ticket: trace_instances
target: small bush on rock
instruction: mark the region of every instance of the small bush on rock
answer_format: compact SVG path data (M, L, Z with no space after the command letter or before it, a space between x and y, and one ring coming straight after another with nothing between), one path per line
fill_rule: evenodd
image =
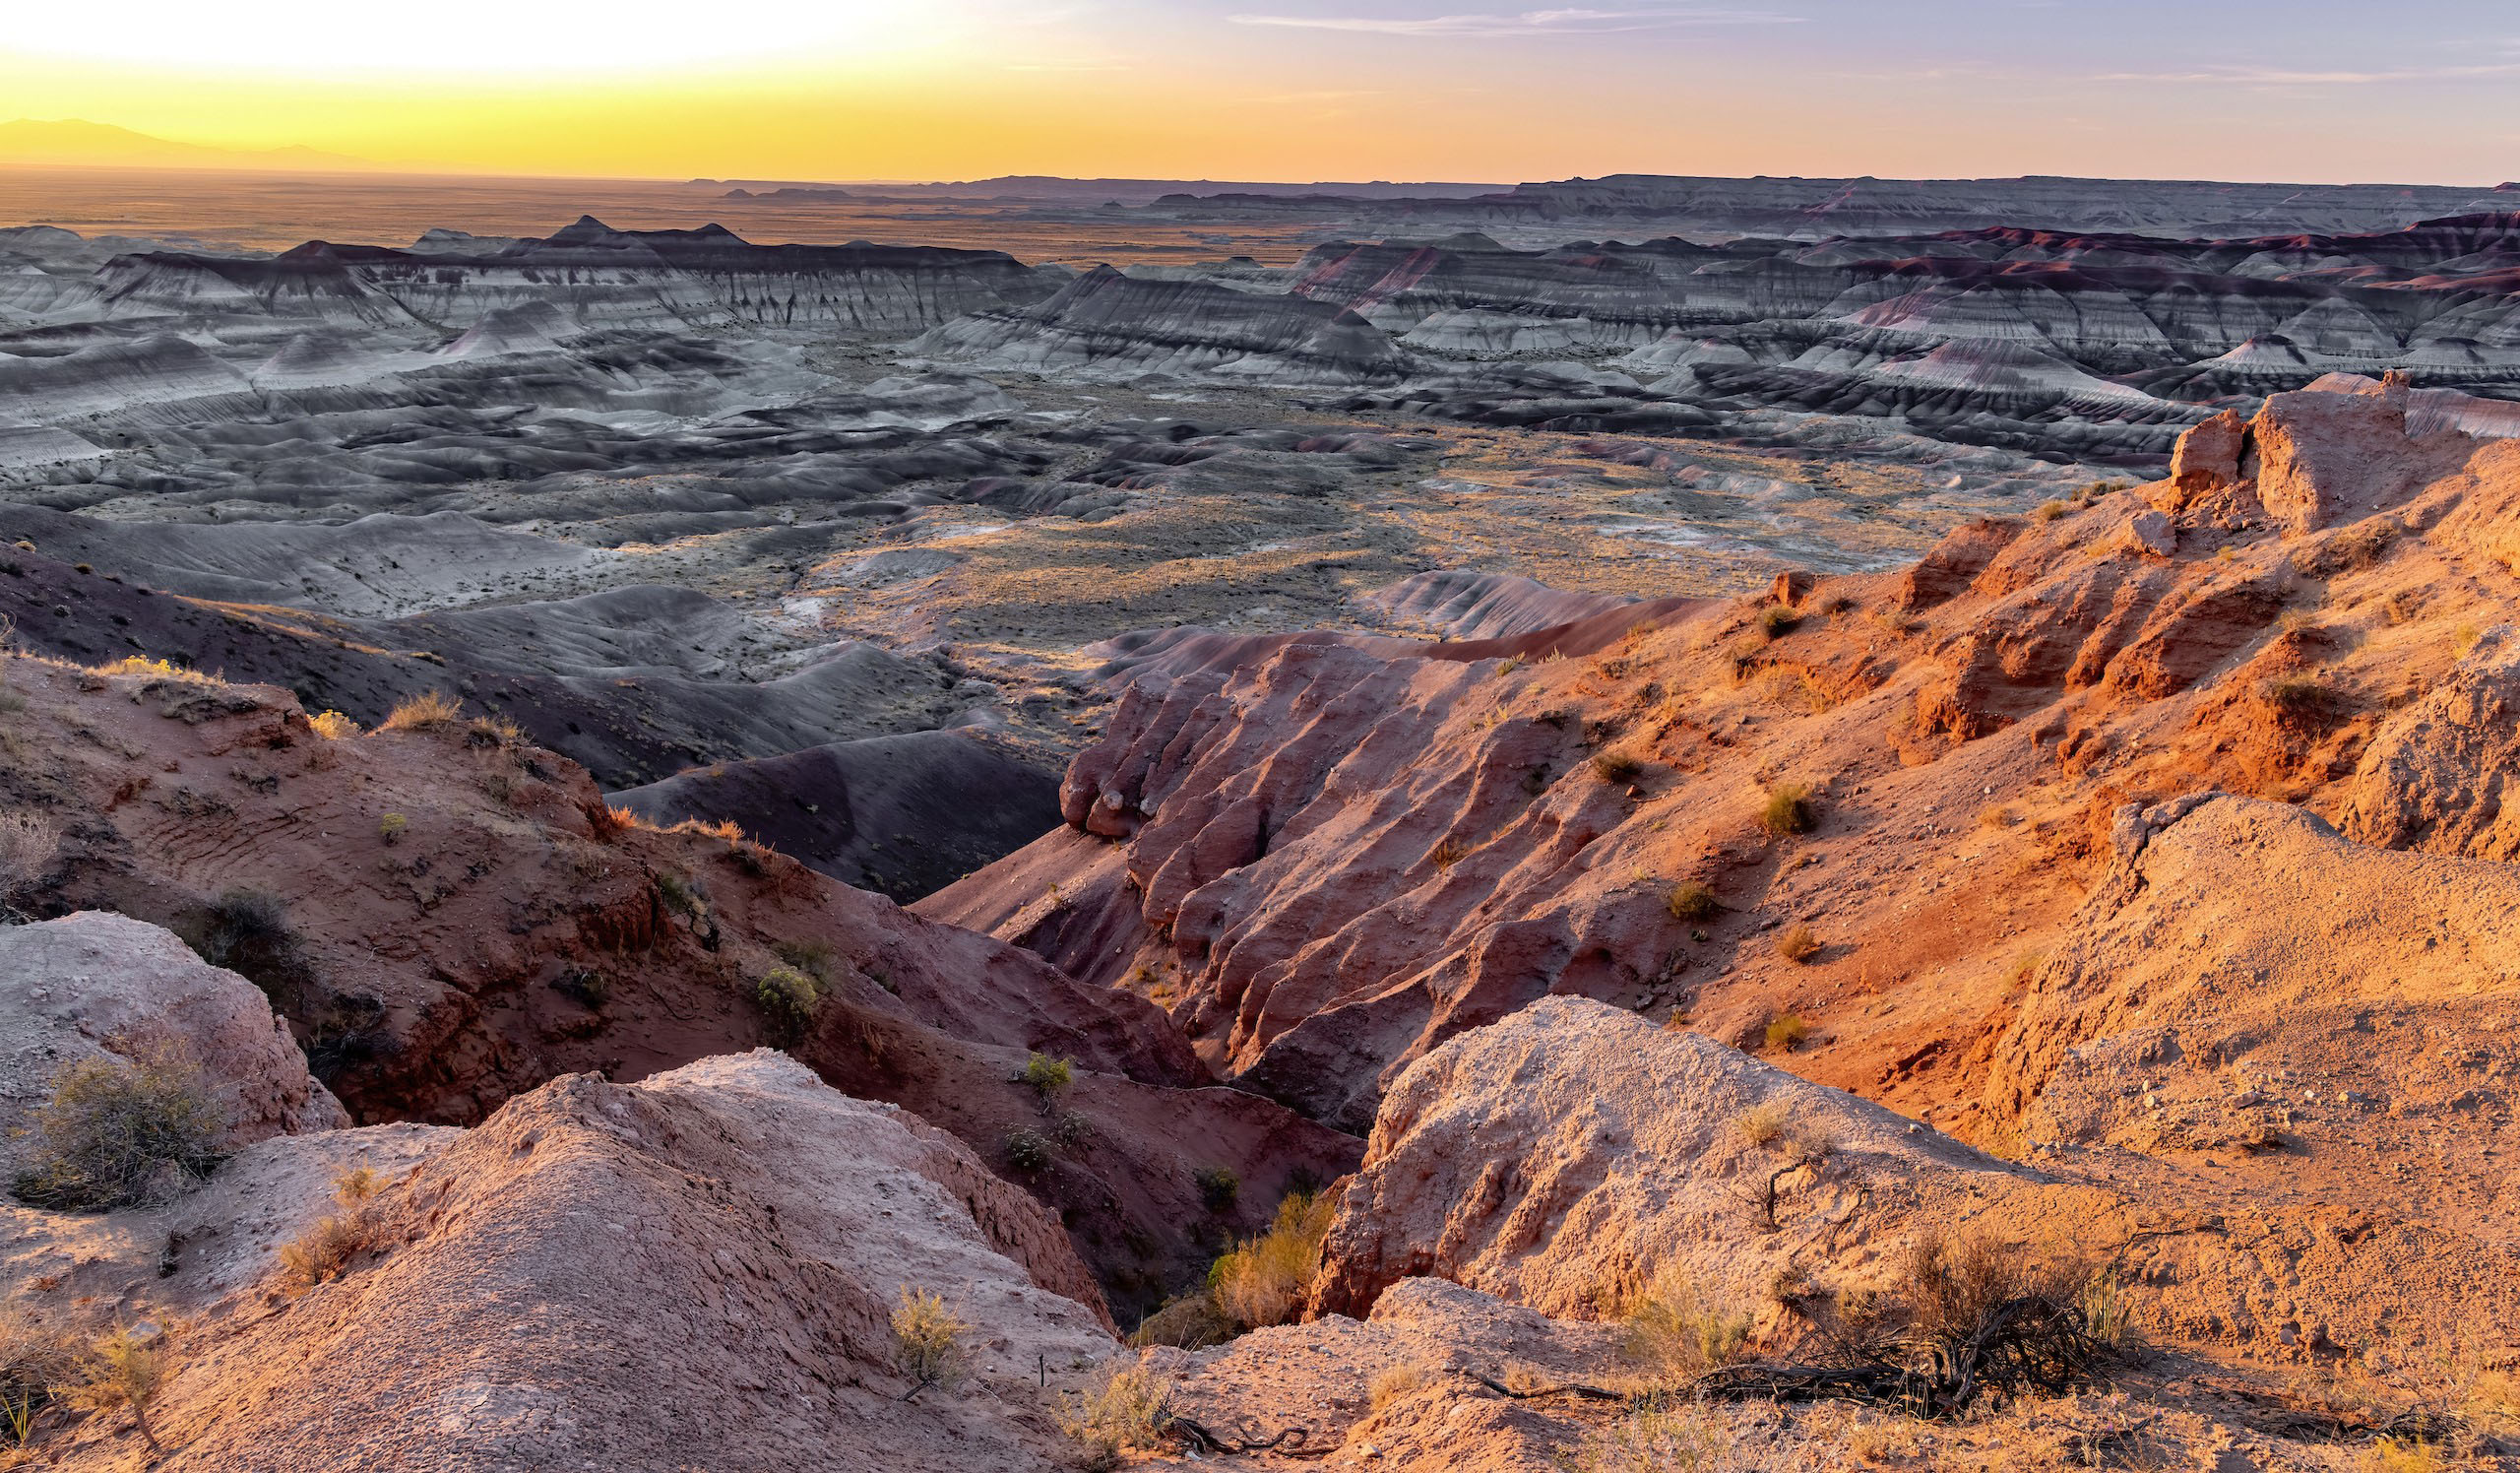
M1232 1340L1238 1327L1218 1309L1212 1295L1204 1291L1170 1301L1142 1321L1126 1342L1133 1347L1171 1346L1196 1351Z
M1018 1081L1032 1088L1045 1101L1057 1092L1068 1087L1073 1081L1073 1066L1068 1059L1034 1053L1029 1055L1023 1070L1018 1076Z
M1807 833L1817 826L1817 814L1809 788L1802 784L1785 783L1772 788L1765 797L1759 815L1760 826L1772 837L1783 837Z
M1028 1175L1046 1169L1055 1158L1055 1146L1048 1136L1028 1128L1018 1128L1006 1133L1003 1144L1004 1154L1010 1169Z
M1622 1348L1629 1357L1666 1373L1693 1374L1736 1360L1747 1341L1752 1318L1734 1307L1705 1293L1676 1265L1665 1264L1645 1289L1632 1297L1623 1310L1626 1333Z
M1116 1369L1089 1392L1064 1394L1053 1414L1061 1432L1085 1447L1089 1467L1102 1469L1117 1467L1122 1451L1153 1449L1161 1445L1164 1430L1171 1420L1168 1390L1149 1371L1134 1366Z
M310 1226L280 1250L279 1259L285 1281L302 1291L342 1275L355 1256L377 1245L377 1198L385 1184L374 1170L362 1167L344 1173L334 1181L335 1201L343 1210Z
M791 1047L804 1037L822 1000L821 990L811 977L784 964L770 969L756 982L754 997L770 1035L778 1047Z
M1614 785L1631 784L1641 776L1644 770L1644 763L1632 754L1613 750L1599 753L1591 760L1595 773L1604 782Z
M1203 1203L1209 1211L1221 1213L1229 1209L1238 1198L1239 1183L1235 1173L1226 1167L1209 1167L1196 1173L1196 1182Z
M1778 954L1787 960L1797 965L1807 964L1819 955L1825 947L1808 925L1797 924L1781 932L1776 943Z
M1673 920L1685 922L1701 922L1712 918L1721 907L1707 885L1691 881L1679 884L1670 891L1666 906Z
M962 1339L972 1328L948 1309L941 1295L905 1286L890 1320L896 1344L895 1366L914 1383L902 1399L908 1401L933 1385L951 1389L968 1371L969 1355Z
M1764 1148L1786 1135L1791 1118L1787 1108L1781 1101L1768 1101L1744 1111L1734 1121L1735 1127L1750 1146Z
M235 887L224 892L209 906L195 950L206 962L242 975L280 1003L306 978L308 970L284 901L271 891L250 887Z
M59 829L51 819L28 812L0 813L0 923L23 918L16 906L47 876L59 850Z
M1320 1267L1322 1249L1336 1206L1328 1197L1298 1191L1283 1200L1271 1228L1259 1238L1245 1242L1217 1260L1210 1272L1210 1288L1220 1311L1246 1330L1285 1323L1302 1309Z
M149 1421L148 1412L164 1383L167 1373L165 1359L156 1340L129 1330L120 1330L94 1341L84 1380L69 1394L72 1401L99 1414L126 1407L132 1412L138 1432L152 1451L163 1451Z
M30 1128L37 1143L31 1165L16 1178L15 1193L30 1204L53 1209L99 1211L168 1195L199 1181L217 1161L216 1146L227 1123L198 1065L181 1049L168 1044L148 1046L131 1058L85 1058L63 1068Z

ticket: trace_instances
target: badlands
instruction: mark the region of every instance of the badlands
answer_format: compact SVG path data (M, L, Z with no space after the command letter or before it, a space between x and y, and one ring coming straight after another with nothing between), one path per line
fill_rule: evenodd
M1627 178L1419 194L1024 179L894 198L725 180L599 194L613 223L494 185L394 240L257 240L179 214L109 238L36 223L0 228L0 1467L228 1469L2520 1469L2520 827L2503 804L2520 720L2520 220L2506 191ZM298 182L268 196L348 234L420 199Z

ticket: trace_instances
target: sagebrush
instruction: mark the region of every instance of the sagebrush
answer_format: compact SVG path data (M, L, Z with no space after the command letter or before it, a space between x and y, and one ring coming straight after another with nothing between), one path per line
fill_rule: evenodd
M61 1210L104 1210L168 1196L204 1178L219 1158L218 1148L227 1124L224 1112L190 1054L172 1043L151 1042L132 1046L132 1056L78 1059L61 1070L28 1129L35 1146L14 1185L17 1196L33 1205Z

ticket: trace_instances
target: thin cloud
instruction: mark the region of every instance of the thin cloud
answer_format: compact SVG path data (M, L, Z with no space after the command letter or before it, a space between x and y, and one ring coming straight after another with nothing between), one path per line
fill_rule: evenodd
M1552 34L1604 34L1678 28L1799 23L1804 18L1771 11L1729 9L1602 9L1565 8L1507 14L1465 14L1423 18L1307 17L1238 14L1227 18L1237 25L1413 36L1498 38Z
M2317 71L2236 65L2178 71L2108 73L2093 79L2100 82L2258 87L2358 87L2397 83L2508 77L2520 74L2520 62L2432 67Z

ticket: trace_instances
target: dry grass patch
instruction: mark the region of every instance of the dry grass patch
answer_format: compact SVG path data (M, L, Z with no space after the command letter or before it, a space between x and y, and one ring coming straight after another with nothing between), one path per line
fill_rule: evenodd
M1764 1444L1740 1438L1724 1419L1706 1407L1656 1398L1610 1426L1590 1432L1579 1449L1559 1464L1575 1473L1804 1473L1814 1467L1801 1449L1777 1443Z
M20 915L15 906L47 878L59 851L60 832L57 823L47 816L23 811L0 814L0 922Z
M0 1310L0 1435L12 1445L23 1448L32 1437L35 1419L45 1407L63 1398L75 1378L80 1360L76 1344L19 1310Z
M379 732L419 733L440 731L452 726L460 718L462 708L459 700L440 691L430 690L409 697L397 704L378 728Z
M1751 1147L1764 1148L1784 1137L1791 1122L1791 1113L1783 1101L1767 1101L1742 1112L1733 1119L1734 1128Z
M1736 1361L1747 1344L1753 1317L1740 1307L1705 1291L1677 1264L1664 1264L1645 1288L1629 1298L1621 1310L1625 1332L1621 1350L1628 1358L1665 1375L1693 1375Z
M1422 1369L1415 1365L1402 1365L1388 1368L1372 1377L1367 1389L1371 1410L1378 1411L1416 1391L1425 1384L1427 1378Z
M1721 908L1712 890L1702 883L1690 881L1675 885L1667 898L1667 909L1673 920L1694 923L1711 919Z
M1779 955L1797 965L1808 964L1822 952L1824 944L1808 925L1797 924L1785 929L1779 935L1776 946Z
M1645 765L1642 760L1627 752L1612 750L1599 753L1592 758L1592 766L1596 776L1606 783L1616 785L1633 783L1643 774Z
M342 1276L356 1256L378 1245L378 1198L385 1184L375 1170L363 1167L345 1172L334 1181L334 1199L342 1210L320 1219L280 1249L279 1259L285 1282L301 1292Z

